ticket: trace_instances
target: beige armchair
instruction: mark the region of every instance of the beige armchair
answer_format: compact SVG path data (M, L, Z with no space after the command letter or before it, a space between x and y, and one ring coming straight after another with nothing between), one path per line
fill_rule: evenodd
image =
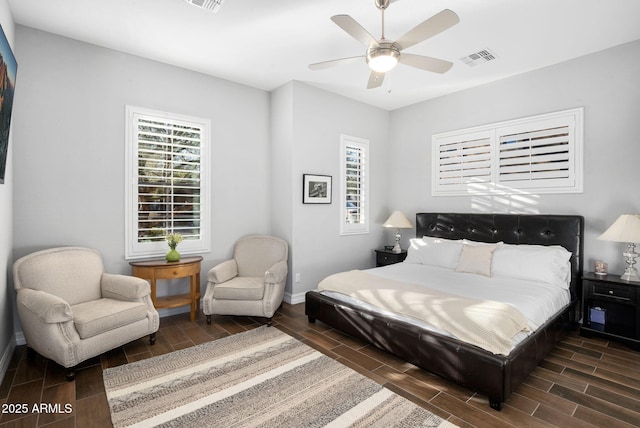
M267 317L269 326L274 314L281 304L283 300L288 270L287 264L288 254L288 246L286 242L278 238L266 236L253 236L238 240L235 245L233 259L225 261L210 270L207 276L207 287L203 300L203 311L206 316L207 323L211 325L211 315L237 315Z
M151 344L155 344L155 335L159 326L159 316L150 298L150 287L147 281L135 277L105 273L101 256L96 250L78 247L61 247L36 252L19 259L13 264L14 286L17 292L17 308L27 345L31 349L67 368L67 379L72 380L75 374L75 367L81 362L149 334Z

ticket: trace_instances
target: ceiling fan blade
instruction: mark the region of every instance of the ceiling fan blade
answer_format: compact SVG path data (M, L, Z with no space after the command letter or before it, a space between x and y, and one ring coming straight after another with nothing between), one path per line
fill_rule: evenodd
M339 65L347 64L355 62L362 61L366 56L356 56L354 57L349 57L332 60L311 64L309 65L309 69L314 70L319 70Z
M375 38L365 29L356 21L348 15L336 15L330 18L335 23L346 32L354 38L362 43L365 47L375 46L379 46L379 45Z
M401 49L405 49L436 35L460 22L458 15L454 12L448 9L446 9L419 24L401 37L395 42Z
M437 73L446 73L453 65L453 63L448 61L425 56L406 53L402 53L400 57L400 63L424 70Z
M380 73L373 71L372 71L369 78L367 86L367 89L371 89L376 88L381 86L384 80L385 74L386 73Z

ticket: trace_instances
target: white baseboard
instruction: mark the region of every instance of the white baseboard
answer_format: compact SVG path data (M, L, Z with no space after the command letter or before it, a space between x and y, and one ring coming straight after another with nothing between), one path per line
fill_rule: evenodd
M17 331L19 332L15 332L15 339L16 345L20 346L22 345L26 345L26 339L23 333L23 331Z
M9 342L7 347L4 351L0 360L0 385L3 381L5 376L14 353L16 346L16 339L15 334Z
M296 304L303 303L305 302L305 298L306 292L301 292L303 293L290 294L292 293L285 293L284 300L286 302L290 304Z

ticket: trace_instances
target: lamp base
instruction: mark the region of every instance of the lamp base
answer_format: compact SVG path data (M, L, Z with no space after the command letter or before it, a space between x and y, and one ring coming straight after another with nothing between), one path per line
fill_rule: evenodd
M627 247L627 251L622 254L626 259L625 261L627 265L625 271L621 277L622 280L627 281L635 281L640 282L640 278L634 265L636 264L636 258L638 257L638 253L635 252L635 243L629 243Z
M621 277L621 280L633 282L640 282L640 278L637 273L637 269L632 269L627 268L624 273Z
M395 245L391 251L393 253L401 253L402 249L401 251L400 243L401 235L398 233L395 238Z

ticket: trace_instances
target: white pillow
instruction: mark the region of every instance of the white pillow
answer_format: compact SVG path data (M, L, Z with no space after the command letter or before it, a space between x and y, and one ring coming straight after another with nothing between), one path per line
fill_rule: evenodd
M488 277L492 276L491 268L492 266L492 256L498 245L494 244L490 245L468 245L463 245L459 261L455 269L456 272L462 272L483 275Z
M560 246L526 245L508 245L503 245L494 253L492 269L493 276L507 277L544 282L557 285L565 289L569 289L570 271L570 262L571 252Z
M429 265L454 269L457 265L463 242L425 236L422 239L418 238L410 239L410 244L406 258L404 262L409 263Z

